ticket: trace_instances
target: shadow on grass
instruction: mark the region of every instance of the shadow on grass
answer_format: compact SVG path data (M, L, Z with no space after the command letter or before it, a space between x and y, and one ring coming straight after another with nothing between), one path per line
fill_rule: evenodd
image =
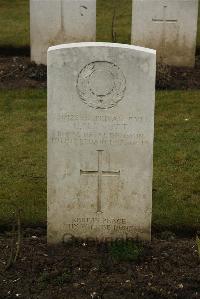
M200 56L200 46L197 46L196 51L196 56Z
M4 46L0 46L0 56L24 56L29 57L30 55L30 46L16 47L15 47L11 45L8 45Z

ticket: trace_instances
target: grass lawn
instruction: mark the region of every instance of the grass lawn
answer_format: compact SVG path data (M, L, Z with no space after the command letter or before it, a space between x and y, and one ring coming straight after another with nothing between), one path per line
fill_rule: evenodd
M0 47L4 46L23 47L28 46L30 42L29 41L29 0L0 0Z
M200 206L199 202L200 188L199 142L198 129L198 112L200 91L184 91L163 92L159 91L156 97L156 121L154 163L153 210L153 224L159 227L184 228L200 228ZM0 224L6 224L13 213L10 203L14 203L23 209L23 223L30 224L46 223L46 90L22 90L20 91L0 91L0 198L1 202L0 215Z
M23 219L26 223L31 223L44 222L46 218L46 92L42 91L30 91L17 91L0 92L0 179L0 224L6 222L12 214L13 208L9 203L15 203L24 210Z
M0 0L0 46L4 46L23 47L29 45L30 42L29 37L29 0ZM126 43L130 43L131 31L131 10L132 0L97 0L97 41L112 41L112 29L113 7L113 3L116 2L116 24L115 29L117 37L117 42ZM200 48L200 12L199 14L199 19L197 43L197 47ZM199 12L200 10L200 4L199 6Z
M130 44L131 38L131 27L132 7L132 0L97 0L97 41L103 41L112 42L112 24L114 12L114 2L116 9L116 18L114 30L116 33L116 41L120 43L126 43Z

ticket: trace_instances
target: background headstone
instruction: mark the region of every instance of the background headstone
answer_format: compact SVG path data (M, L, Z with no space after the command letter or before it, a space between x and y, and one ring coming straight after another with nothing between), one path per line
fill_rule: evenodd
M30 0L30 25L31 47L31 60L39 64L47 64L47 51L48 47L58 44L75 42L94 41L96 40L96 0Z
M182 66L194 66L195 59L197 27L198 9L198 0L133 0L132 29L132 44L155 49L157 50L157 61L171 65Z
M48 52L48 242L53 243L60 242L70 236L103 240L133 237L149 240L151 236L152 186L152 171L153 149L156 54L153 50L127 45L103 43L82 43L51 47Z

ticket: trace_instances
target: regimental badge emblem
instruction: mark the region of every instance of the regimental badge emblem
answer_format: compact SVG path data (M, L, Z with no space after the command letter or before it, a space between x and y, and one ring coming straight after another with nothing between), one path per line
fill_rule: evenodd
M106 109L111 108L117 105L117 103L123 99L126 88L126 80L124 75L120 68L115 64L110 62L104 61L95 61L85 66L80 72L78 76L77 83L77 90L80 97L83 102L89 106L96 109Z

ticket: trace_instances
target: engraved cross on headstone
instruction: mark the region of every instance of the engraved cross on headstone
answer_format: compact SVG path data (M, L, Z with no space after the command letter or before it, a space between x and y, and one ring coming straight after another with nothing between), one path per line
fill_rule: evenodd
M90 171L80 170L80 174L83 175L94 175L98 177L98 184L97 201L97 213L100 212L102 212L101 207L101 202L102 184L102 177L106 176L109 177L118 176L120 175L120 171L103 171L102 168L102 158L103 150L97 150L98 154L98 170L92 171Z
M177 19L168 19L167 16L167 6L165 6L167 5L163 6L163 14L162 18L153 18L152 21L156 23L162 23L163 27L162 38L162 45L163 49L162 49L163 51L162 58L166 57L165 56L166 37L166 24L175 23L179 22L178 21Z

